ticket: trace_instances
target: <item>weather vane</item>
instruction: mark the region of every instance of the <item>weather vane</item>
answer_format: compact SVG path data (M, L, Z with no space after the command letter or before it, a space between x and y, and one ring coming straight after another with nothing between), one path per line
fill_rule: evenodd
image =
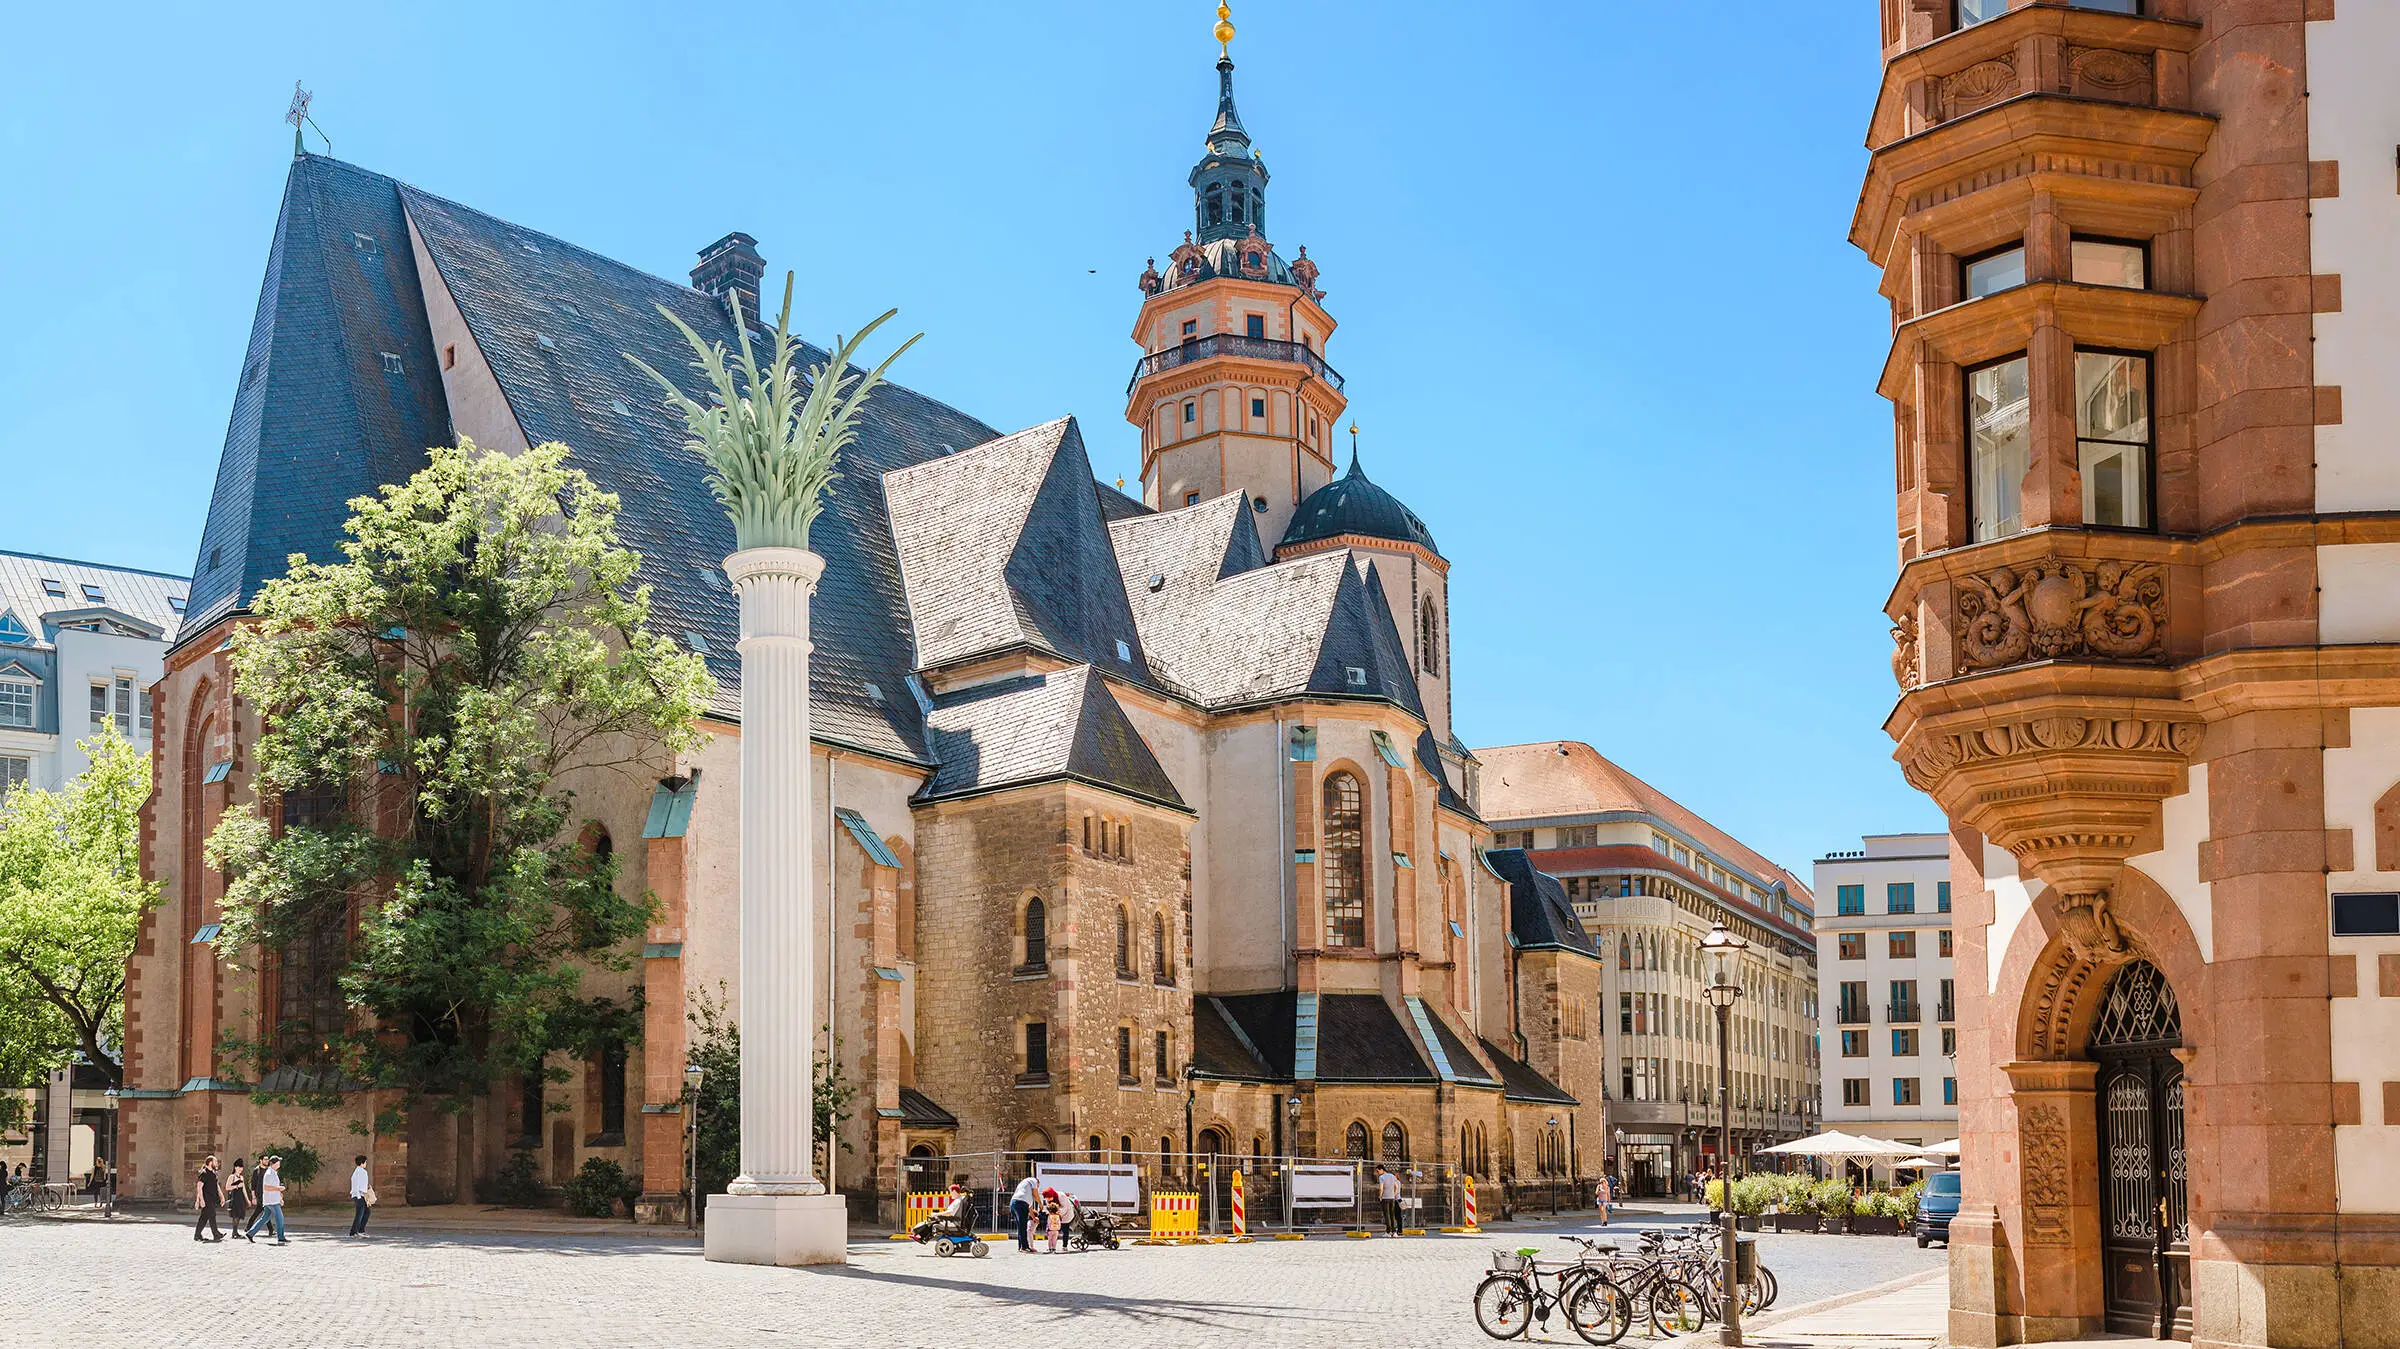
M296 80L293 95L285 120L294 127L295 141L294 152L296 158L306 153L302 140L303 126L316 129L325 143L328 156L332 151L330 139L309 115L308 110L314 95L302 87L301 81Z

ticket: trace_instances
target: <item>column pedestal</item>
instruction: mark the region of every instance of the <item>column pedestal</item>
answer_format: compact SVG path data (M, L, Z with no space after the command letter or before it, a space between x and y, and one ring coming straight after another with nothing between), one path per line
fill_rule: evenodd
M848 1236L847 1203L840 1194L790 1195L719 1194L711 1196L704 1211L704 1255L709 1261L796 1266L845 1263Z

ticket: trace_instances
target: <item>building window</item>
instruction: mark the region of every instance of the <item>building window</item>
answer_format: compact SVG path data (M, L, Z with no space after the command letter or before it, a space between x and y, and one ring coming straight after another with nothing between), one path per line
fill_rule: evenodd
M11 678L0 678L0 726L31 728L35 723L35 701L38 684L30 680Z
M1598 846L1597 825L1561 827L1557 832L1557 848L1585 848Z
M1864 889L1863 885L1842 885L1837 887L1837 914L1841 916L1855 916L1864 914Z
M1265 316L1258 314L1250 314L1245 316L1246 337L1262 339L1266 337Z
M1916 932L1912 931L1896 931L1888 934L1889 957L1896 960L1903 959L1914 959L1917 954Z
M620 1043L610 1045L603 1050L598 1062L600 1108L599 1131L603 1136L615 1136L620 1146L625 1132L626 1088L628 1050Z
M1253 418L1263 421L1266 416L1266 400L1262 397L1253 397L1250 401L1250 411Z
M1185 424L1193 424L1196 420L1196 403L1192 401L1185 401L1182 406L1182 419Z
M1841 1042L1842 1056L1846 1058L1858 1058L1867 1057L1866 1032L1857 1030L1846 1030L1841 1032Z
M1955 1106L1957 1102L1956 1081L1955 1077L1944 1077L1943 1082L1943 1101L1945 1105Z
M1951 912L1951 886L1949 881L1937 882L1937 911L1943 913Z
M1381 1159L1385 1164L1396 1166L1404 1164L1408 1161L1408 1151L1405 1130L1397 1121L1390 1121L1384 1126L1381 1137L1382 1147Z
M1024 959L1021 969L1027 972L1046 970L1046 910L1043 902L1037 897L1028 901L1024 909Z
M1940 929L1937 934L1937 952L1939 959L1953 959L1953 931L1949 929Z
M2149 361L2144 355L2078 350L2075 357L2078 466L2082 483L2084 524L2144 529L2150 526L2149 475L2151 431Z
M1045 1081L1049 1075L1047 1029L1046 1022L1027 1022L1024 1033L1023 1079L1029 1081Z
M1365 887L1363 799L1359 779L1347 772L1337 772L1327 779L1323 792L1325 943L1328 947L1363 947L1366 942L1366 891Z
M1213 226L1223 223L1224 215L1222 184L1211 183L1205 188L1204 205L1204 225Z
M1172 984L1173 979L1168 936L1163 914L1153 913L1153 982L1163 986Z
M1868 1102L1868 1079L1846 1079L1842 1083L1843 1105L1848 1106L1865 1106Z
M10 788L30 783L31 758L24 756L0 756L0 795L4 795Z
M1969 491L1974 541L1981 542L2009 536L2022 531L2022 485L2031 463L2028 362L2022 354L1967 372L1967 435L1970 459Z
M1891 1033L1892 1039L1892 1052L1894 1056L1907 1057L1917 1056L1919 1049L1919 1032L1912 1028L1894 1028Z
M2017 244L1964 260L1962 264L1962 290L1965 299L1979 298L2023 285L2025 281L2025 262L2023 245Z
M1897 1023L1913 1023L1919 1020L1920 1014L1917 998L1917 980L1892 980L1889 985L1890 1001L1888 1009L1888 1020Z
M1171 1065L1172 1061L1170 1032L1158 1029L1154 1034L1154 1081L1160 1085L1169 1085L1175 1080Z
M1439 628L1440 624L1439 610L1433 598L1429 596L1423 601L1420 631L1420 666L1424 674L1438 676L1441 671Z
M1896 882L1887 884L1887 914L1911 914L1915 913L1914 883Z
M1345 1138L1346 1157L1357 1160L1368 1160L1370 1156L1370 1141L1367 1127L1363 1122L1355 1121L1348 1126Z
M1937 1021L1948 1022L1955 1020L1955 978L1944 978L1939 981L1938 992Z
M1947 1058L1956 1058L1956 1032L1954 1028L1944 1027L1941 1031L1941 1043L1943 1056Z
M0 644L13 645L31 644L32 637L30 632L12 611L0 610ZM181 600L173 601L180 613Z
M1196 320L1184 320L1181 325L1180 334L1184 339L1194 339L1197 335L1196 331L1197 325Z
M2075 238L2070 243L2070 277L2076 283L2147 290L2147 247L2142 243L2116 240Z
M1116 954L1117 974L1120 979L1131 980L1135 973L1132 956L1129 912L1121 905L1116 913Z
M1865 956L1865 933L1844 933L1837 936L1839 960L1863 960Z
M1913 1106L1920 1103L1919 1088L1919 1078L1894 1078L1893 1083L1893 1105L1898 1106Z
M1121 1085L1134 1085L1137 1081L1133 1052L1132 1031L1130 1027L1118 1026L1117 1033L1118 1080Z

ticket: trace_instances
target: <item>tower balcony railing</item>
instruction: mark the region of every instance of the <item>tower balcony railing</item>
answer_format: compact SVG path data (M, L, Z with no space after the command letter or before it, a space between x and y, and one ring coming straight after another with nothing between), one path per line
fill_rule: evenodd
M1343 388L1343 377L1303 343L1233 334L1216 334L1188 339L1177 346L1145 356L1138 363L1128 385L1128 396L1141 379L1191 362L1221 356L1285 362L1302 366L1335 392Z

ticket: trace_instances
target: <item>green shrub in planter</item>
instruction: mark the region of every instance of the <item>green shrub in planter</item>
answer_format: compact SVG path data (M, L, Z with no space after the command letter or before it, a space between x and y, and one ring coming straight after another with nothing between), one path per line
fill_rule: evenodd
M1733 1187L1733 1210L1737 1215L1752 1216L1762 1213L1775 1194L1775 1186L1770 1176L1750 1175L1737 1180Z
M639 1186L631 1181L621 1166L613 1160L594 1157L586 1160L577 1174L563 1188L569 1211L579 1216L601 1218L616 1216L616 1206L620 1199L629 1202L639 1196Z
M1725 1207L1724 1193L1725 1183L1722 1179L1712 1179L1706 1182L1704 1200L1709 1209L1721 1212Z
M1815 1184L1812 1194L1814 1211L1822 1215L1833 1217L1847 1216L1851 1210L1852 1200L1850 1188L1845 1180L1838 1178L1830 1178Z

